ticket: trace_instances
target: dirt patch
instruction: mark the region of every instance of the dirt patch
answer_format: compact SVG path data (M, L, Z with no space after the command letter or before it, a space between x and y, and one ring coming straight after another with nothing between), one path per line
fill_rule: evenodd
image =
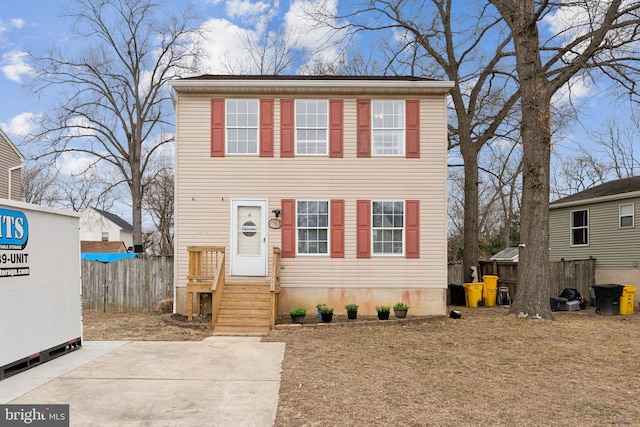
M556 321L521 319L506 314L505 308L473 308L457 307L462 313L462 319L427 318L410 321L378 321L371 317L363 317L356 323L336 317L331 327L305 327L275 331L264 337L265 341L286 342L276 426L374 426L388 424L443 426L459 425L526 426L568 425L597 426L605 425L634 426L640 418L639 390L637 373L640 369L640 316L637 312L630 316L596 316L593 307L579 312L555 312ZM200 339L212 332L167 325L158 314L98 315L85 314L85 339L100 339L106 329L111 339L172 339ZM307 314L308 324L316 321ZM96 328L95 321L106 325Z

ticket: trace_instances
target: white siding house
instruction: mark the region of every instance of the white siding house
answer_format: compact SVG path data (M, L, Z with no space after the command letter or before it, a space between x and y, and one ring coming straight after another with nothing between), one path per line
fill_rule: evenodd
M127 249L133 247L133 228L131 224L114 214L94 208L88 208L82 212L80 223L80 239L83 241L122 241Z
M447 265L447 93L453 83L409 77L200 76L171 82L176 112L175 260L176 311L186 313L187 246L223 246L226 250L226 281L261 284L272 275L273 247L281 248L279 314L300 306L311 310L318 303L328 303L340 311L345 303L357 303L364 314L375 314L375 306L405 301L413 314L446 314Z

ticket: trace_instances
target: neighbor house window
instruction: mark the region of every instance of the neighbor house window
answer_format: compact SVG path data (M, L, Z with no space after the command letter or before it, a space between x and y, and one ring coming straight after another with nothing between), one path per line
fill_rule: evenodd
M385 100L383 101L372 101L371 105L372 117L372 155L403 155L404 151L405 101L395 101Z
M328 254L329 217L329 201L297 201L297 254Z
M589 229L588 222L588 210L580 210L571 212L571 245L589 245L588 234Z
M296 154L301 155L327 155L328 149L327 139L328 131L328 101L324 100L295 100L295 107L296 145Z
M248 99L239 99L241 100L227 99L226 118L227 144L227 154L258 154L259 103L258 100Z
M109 241L109 233L107 232L102 232L101 240L104 241Z
M404 227L404 201L372 201L372 232L373 254L396 255L403 255Z
M623 228L627 228L634 227L634 203L629 203L625 204L619 204L619 227Z

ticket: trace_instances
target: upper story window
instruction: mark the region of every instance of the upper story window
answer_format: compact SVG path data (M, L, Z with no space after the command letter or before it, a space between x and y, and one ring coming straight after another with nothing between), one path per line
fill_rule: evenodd
M629 203L625 204L619 204L619 228L630 228L634 227L634 203Z
M571 211L571 246L584 245L589 245L589 239L588 210L580 210L576 211Z
M299 200L297 204L297 254L327 254L329 243L329 201L305 201Z
M226 103L226 121L227 143L227 154L258 154L259 104L258 100L250 99L228 99Z
M400 201L372 201L372 230L373 254L396 255L402 255L404 252L403 248L404 236L404 202Z
M372 120L372 124L371 128L372 134L372 155L404 155L405 119L405 101L379 100L375 100L371 102Z
M296 154L301 155L327 155L328 151L327 134L328 136L328 101L324 100L295 100L295 107L296 147Z
M101 236L101 240L104 241L109 241L109 233L107 232L102 232Z

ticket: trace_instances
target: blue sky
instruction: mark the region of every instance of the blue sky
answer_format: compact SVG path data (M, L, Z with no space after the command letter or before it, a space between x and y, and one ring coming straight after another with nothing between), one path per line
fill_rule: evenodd
M23 136L27 134L40 111L46 107L46 100L40 100L22 85L28 82L32 75L25 60L25 51L41 54L56 44L66 43L74 35L70 29L71 21L62 14L74 5L74 0L5 0L0 3L0 93L3 101L0 105L0 128L19 146ZM220 73L229 74L231 68L242 68L245 74L250 62L243 53L242 39L253 36L265 26L264 17L269 13L277 14L277 23L284 23L287 32L296 34L296 50L298 57L308 59L313 56L330 60L337 56L337 47L322 49L319 44L326 37L326 32L311 30L303 15L302 8L306 1L296 0L277 2L238 0L192 0L193 26L205 30L212 41L207 43L207 54L211 59L203 63L202 73ZM182 0L159 0L164 10L178 9L186 2Z
M72 35L69 20L62 18L62 13L74 4L74 0L3 0L0 4L0 95L0 128L19 146L40 112L46 107L47 101L39 99L22 86L32 77L24 56L26 51L41 54L56 43L65 43ZM206 44L210 60L204 63L203 73L230 73L229 67L245 67L249 61L243 53L242 38L256 34L263 25L262 17L269 13L275 13L288 32L295 35L298 59L313 60L319 58L329 61L337 57L342 46L321 47L328 33L315 29L305 20L302 8L308 0L288 0L271 2L258 0L192 0L193 12L198 17L193 24L207 31L212 41ZM609 88L575 82L572 101L582 105L582 121L592 128L598 127L615 112L617 118L622 118L629 114L630 110L615 104L615 100L608 95ZM563 131L564 138L558 143L570 154L576 142L585 143L588 139L581 124L576 123ZM183 4L183 0L159 0L165 8L175 8ZM368 43L361 51L367 52L374 47ZM551 27L562 20L547 23ZM223 64L220 58L227 58L227 65ZM346 7L347 2L341 2L340 7ZM337 7L338 1L332 3Z

